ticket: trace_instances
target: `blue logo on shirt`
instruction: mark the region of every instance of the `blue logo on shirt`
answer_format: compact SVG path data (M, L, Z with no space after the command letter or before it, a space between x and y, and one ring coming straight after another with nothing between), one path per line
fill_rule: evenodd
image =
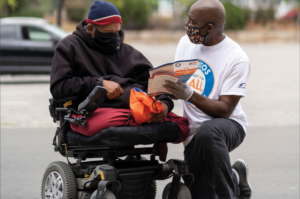
M246 89L246 83L241 83L238 88Z
M208 64L201 60L198 60L198 64L199 68L197 69L201 70L204 76L205 82L204 90L202 94L203 96L208 97L209 97L213 90L215 81L214 78L214 74L212 69Z
M208 97L210 96L213 90L215 82L214 73L212 69L207 63L202 60L198 60L198 68L197 70L188 81L189 85L198 93L204 95L202 96ZM189 103L191 104L192 103L188 102Z

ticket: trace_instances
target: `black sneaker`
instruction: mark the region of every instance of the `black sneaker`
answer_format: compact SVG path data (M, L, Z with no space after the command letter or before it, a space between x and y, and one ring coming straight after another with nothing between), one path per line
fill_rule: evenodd
M238 174L239 181L240 195L238 198L239 199L250 199L252 194L252 188L249 182L248 181L248 168L246 164L243 160L238 159L233 165L232 167Z

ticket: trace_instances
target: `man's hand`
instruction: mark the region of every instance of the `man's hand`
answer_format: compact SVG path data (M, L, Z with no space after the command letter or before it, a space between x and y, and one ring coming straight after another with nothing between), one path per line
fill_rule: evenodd
M164 108L162 112L158 113L153 113L150 115L149 116L151 119L147 122L149 123L153 123L164 122L168 114L168 106L166 104L159 100L157 100L163 107ZM151 118L152 117L154 118Z
M177 99L182 99L186 101L193 95L193 89L187 84L183 83L179 81L176 83L166 80L166 84L163 84L163 87L173 94Z
M109 99L114 99L118 97L122 94L123 94L123 91L121 87L118 83L112 81L104 80L103 81L103 87L105 87L107 91L108 91L107 96Z

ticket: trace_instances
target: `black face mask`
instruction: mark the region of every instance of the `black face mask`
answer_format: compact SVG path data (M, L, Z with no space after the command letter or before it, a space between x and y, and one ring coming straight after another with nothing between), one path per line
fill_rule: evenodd
M93 26L95 29L94 37L92 40L92 41L94 45L100 52L108 54L111 53L115 52L115 51L120 49L120 37L119 32L115 33L103 33L98 30L95 26Z

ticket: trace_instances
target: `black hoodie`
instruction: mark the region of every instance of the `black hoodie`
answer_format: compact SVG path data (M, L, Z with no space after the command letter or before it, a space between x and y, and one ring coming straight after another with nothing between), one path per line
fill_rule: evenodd
M84 19L77 26L76 31L62 40L57 45L53 59L51 73L50 90L54 99L61 99L74 96L77 96L78 99L76 104L84 100L96 85L99 85L99 78L116 82L122 87L123 93L120 97L110 100L107 97L101 107L124 108L129 108L129 102L130 92L133 87L139 88L145 91L147 90L149 74L149 69L153 68L150 62L138 51L129 45L124 43L124 32L120 30L121 42L120 49L110 54L104 54L98 51L93 45L91 36L85 30L86 23ZM165 95L161 95L156 98L167 104L170 112L173 109L173 101Z

